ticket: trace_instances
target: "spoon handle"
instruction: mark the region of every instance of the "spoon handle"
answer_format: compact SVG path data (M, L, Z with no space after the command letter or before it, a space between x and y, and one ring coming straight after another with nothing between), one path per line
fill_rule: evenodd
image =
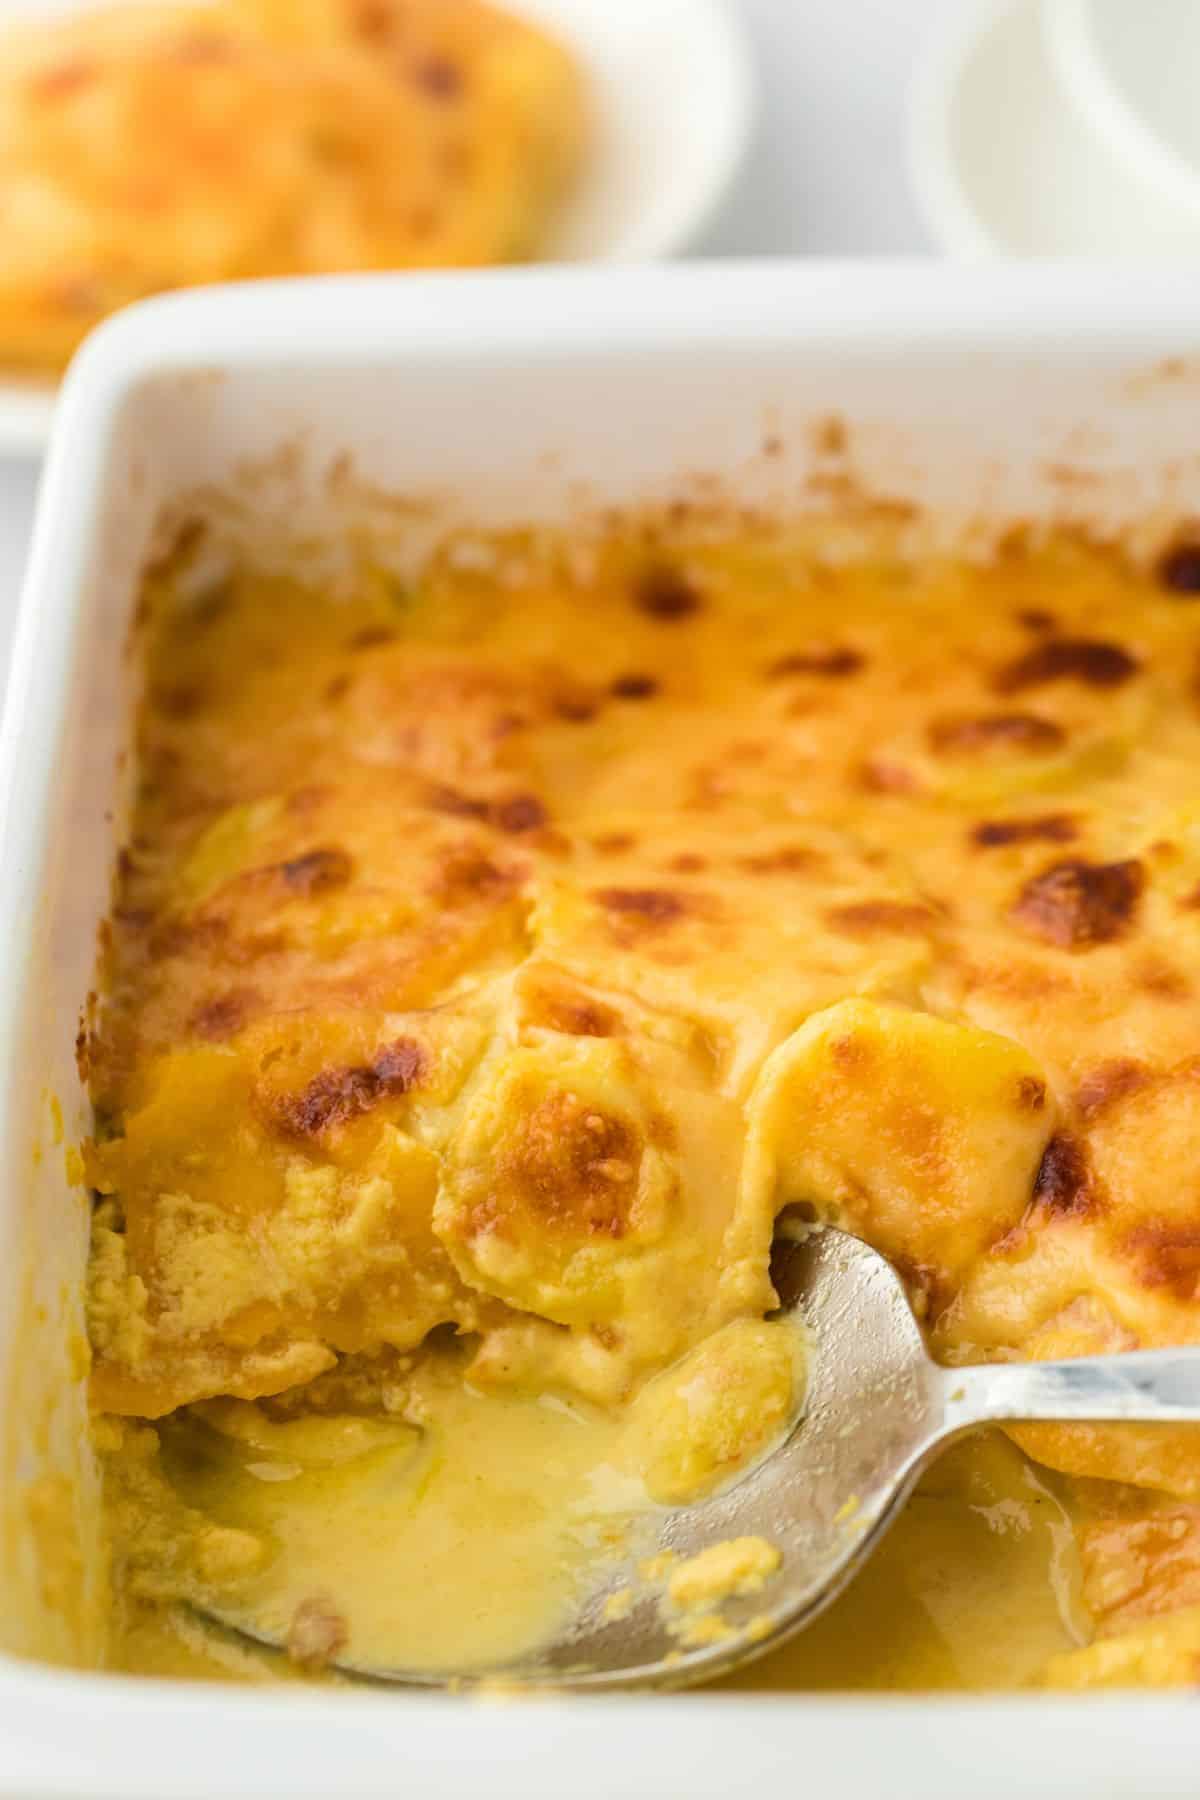
M1146 1423L1200 1422L1200 1346L1043 1362L980 1365L943 1371L945 1412L942 1436L991 1421L1132 1421Z

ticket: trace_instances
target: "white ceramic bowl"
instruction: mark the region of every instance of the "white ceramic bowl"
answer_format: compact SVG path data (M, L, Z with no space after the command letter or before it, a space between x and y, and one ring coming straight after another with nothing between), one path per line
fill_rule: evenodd
M687 248L714 214L737 168L748 140L754 112L754 78L747 37L738 9L724 0L508 0L514 9L554 30L574 49L588 75L596 114L596 134L590 161L577 192L545 255L555 262L631 262L665 258ZM37 452L44 447L53 414L55 388L51 383L0 378L0 454ZM0 0L0 20L77 11L82 0Z
M909 162L919 204L934 239L948 254L969 260L992 257L1116 257L1189 258L1200 251L1195 215L1129 165L1121 150L1070 97L1059 77L1059 55L1052 53L1053 21L1072 0L1038 0L962 0L948 11L946 26L933 35L911 90L909 120ZM1113 0L1139 15L1144 0Z
M1135 179L1190 220L1200 248L1200 109L1196 99L1200 78L1200 7L1192 0L1043 0L1042 14L1047 43L1060 87L1099 142L1108 146Z
M255 536L301 518L306 535L346 503L347 484L326 479L351 453L366 491L439 492L454 513L490 520L562 515L582 484L598 506L722 488L747 505L819 506L820 420L843 419L856 488L927 508L950 528L1067 519L1103 528L1200 511L1195 421L1200 397L1200 272L1171 284L1144 270L952 268L917 265L807 263L324 281L209 291L147 303L100 330L69 375L45 476L0 739L0 1507L0 1800L613 1800L780 1800L800 1792L849 1800L1014 1800L1194 1800L1198 1717L1194 1695L908 1699L705 1696L479 1703L417 1694L198 1686L54 1669L29 1661L38 1624L55 1628L31 1553L25 1485L47 1466L82 1467L83 1390L68 1347L78 1323L88 1210L50 1145L48 1093L60 1095L72 1134L82 1118L72 1039L109 891L131 605L159 507L198 487L241 495ZM247 493L247 462L274 472ZM1081 478L1062 486L1064 456Z

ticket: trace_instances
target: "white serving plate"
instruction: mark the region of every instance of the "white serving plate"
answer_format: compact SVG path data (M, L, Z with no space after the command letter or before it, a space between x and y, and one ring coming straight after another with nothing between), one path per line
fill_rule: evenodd
M0 738L0 1370L7 1530L0 1534L0 1800L357 1800L401 1794L414 1800L712 1800L802 1792L861 1800L1012 1800L1017 1793L1066 1800L1191 1800L1200 1734L1195 1698L1094 1696L962 1700L690 1697L491 1703L374 1692L213 1688L71 1672L16 1659L62 1632L40 1601L23 1504L26 1483L48 1468L87 1474L81 1384L69 1376L68 1332L77 1327L87 1212L50 1143L46 1093L62 1097L71 1135L82 1119L72 1051L79 1000L91 979L96 926L105 906L121 785L116 768L127 677L124 639L136 578L161 506L198 486L242 496L251 535L358 516L344 456L377 492L442 495L448 514L488 521L569 516L572 508L720 488L744 500L791 508L821 504L811 475L835 413L850 432L844 472L865 490L930 508L948 535L1023 519L1072 520L1116 528L1200 513L1200 281L1118 269L962 269L874 262L340 280L217 290L147 303L99 331L69 374L46 470ZM251 493L244 470L265 458L272 470Z
M959 0L930 40L910 93L909 162L918 202L934 239L947 254L966 260L1006 257L1130 257L1178 260L1200 256L1197 208L1183 205L1175 188L1146 179L1147 169L1127 156L1125 144L1105 129L1078 78L1068 85L1060 78L1071 53L1062 46L1069 21L1058 14L1072 0ZM1141 0L1116 0L1134 13Z
M746 148L754 112L754 79L747 35L738 9L726 0L506 0L512 9L556 31L574 50L588 76L595 115L595 142L580 186L546 250L546 261L575 263L647 261L677 254L696 238L718 208ZM0 376L0 455L37 453L45 446L53 416L55 384ZM0 22L66 13L104 4L106 0L0 0Z

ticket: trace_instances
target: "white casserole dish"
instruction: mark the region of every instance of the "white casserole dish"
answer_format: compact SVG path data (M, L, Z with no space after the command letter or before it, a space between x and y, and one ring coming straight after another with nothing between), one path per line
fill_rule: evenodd
M549 272L262 285L155 301L107 325L83 352L67 382L46 476L11 673L0 762L0 1104L3 1110L0 1266L7 1525L0 1539L0 1796L136 1800L396 1795L529 1800L701 1800L803 1787L814 1794L954 1796L1182 1796L1193 1792L1200 1717L1191 1698L759 1701L712 1696L503 1704L370 1693L199 1688L64 1671L26 1659L69 1649L63 1628L41 1603L25 1494L29 1481L57 1468L87 1483L82 1384L70 1372L87 1217L52 1141L47 1094L63 1098L69 1138L81 1123L72 1043L106 897L119 802L118 745L127 696L124 645L135 580L163 503L198 487L240 493L255 533L314 528L364 504L364 486L445 497L450 510L486 521L556 514L578 504L722 490L745 500L798 507L850 489L930 507L941 528L977 539L1012 519L1074 520L1117 528L1200 510L1200 299L1196 282L1122 270L779 264L598 273ZM848 449L831 452L830 414L847 422ZM274 458L249 488L245 468Z

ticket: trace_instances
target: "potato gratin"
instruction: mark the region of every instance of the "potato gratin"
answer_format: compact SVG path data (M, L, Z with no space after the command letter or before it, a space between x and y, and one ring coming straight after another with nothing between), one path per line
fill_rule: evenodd
M497 263L527 258L539 250L581 159L587 109L581 75L565 50L544 34L479 0L212 0L207 4L138 2L9 30L0 39L0 212L5 250L0 275L0 362L37 368L61 367L93 324L122 305L164 289L265 276Z
M833 535L766 529L723 540L686 523L583 542L524 536L454 542L407 583L374 569L322 586L248 570L201 580L194 533L146 579L147 675L132 834L122 855L98 1012L80 1043L96 1114L90 1320L126 1667L193 1670L253 1661L234 1645L202 1642L185 1604L216 1595L268 1611L302 1665L390 1645L392 1661L501 1660L553 1630L582 1553L635 1530L638 1509L704 1492L764 1451L794 1417L804 1380L793 1336L771 1314L770 1250L777 1214L792 1206L858 1231L895 1261L944 1360L1057 1356L1200 1340L1200 552L1180 542L1150 572L1074 543L1009 548L988 564L836 559ZM832 1617L742 1682L1189 1682L1200 1665L1200 1451L1186 1431L1062 1427L979 1442L934 1471L887 1549Z

